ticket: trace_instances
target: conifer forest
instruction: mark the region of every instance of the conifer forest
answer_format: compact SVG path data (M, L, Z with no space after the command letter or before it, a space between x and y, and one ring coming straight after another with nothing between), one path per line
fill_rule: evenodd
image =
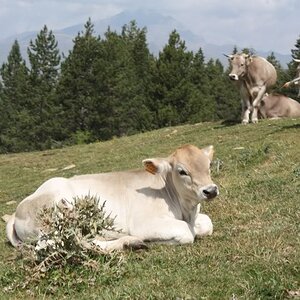
M68 145L100 141L174 125L220 120L240 120L240 98L238 90L228 78L229 68L223 66L219 60L207 59L201 48L197 52L189 51L176 29L170 33L168 40L157 56L150 53L147 42L147 29L138 27L135 21L123 26L120 34L108 28L103 37L96 35L90 18L84 26L83 30L74 37L72 49L67 53L60 53L54 33L45 25L28 46L26 58L22 57L18 40L14 42L6 61L0 69L0 153L21 152L57 148ZM298 91L295 87L283 89L281 85L295 77L296 64L292 59L288 66L282 66L273 53L267 59L277 68L278 79L274 91L296 99ZM300 36L291 52L292 58L300 59Z

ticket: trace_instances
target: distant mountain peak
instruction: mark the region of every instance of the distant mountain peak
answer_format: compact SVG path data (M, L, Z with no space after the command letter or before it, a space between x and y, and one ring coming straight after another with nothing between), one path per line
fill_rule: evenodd
M190 29L173 17L164 15L157 10L139 9L127 9L109 18L98 20L92 20L96 34L103 37L108 28L120 32L125 24L129 24L130 21L135 20L139 28L147 27L147 41L151 52L157 54L167 43L170 34L175 28L180 35L181 39L185 41L188 50L198 51L201 48L207 60L211 58L220 60L223 64L227 65L227 60L222 54L232 51L235 45L218 45L208 44L201 36L197 35ZM35 32L27 32L9 37L0 41L0 64L7 60L8 53L11 49L13 42L17 39L20 45L22 56L27 61L27 49L30 40L35 40L39 30ZM73 48L73 39L77 36L78 32L84 31L84 24L78 24L58 30L54 30L54 34L58 42L58 46L61 52L66 53ZM291 60L290 55L283 55L275 53L276 58L284 65ZM265 57L270 53L263 53L257 49L257 53Z
M136 20L137 24L141 26L154 25L165 24L163 23L169 22L178 23L181 27L185 27L177 21L177 20L170 16L166 16L161 14L157 11L156 10L136 9L129 9L123 11L116 15L107 19L116 20L122 20L125 22L123 25L127 23L132 20Z

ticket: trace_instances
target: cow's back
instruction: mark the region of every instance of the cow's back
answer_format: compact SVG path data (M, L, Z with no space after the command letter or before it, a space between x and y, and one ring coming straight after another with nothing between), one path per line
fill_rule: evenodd
M289 117L300 117L300 103L295 100L291 98L288 98L289 106Z
M277 77L277 73L275 67L269 62L264 58L258 56L254 56L252 59L251 63L249 64L248 69L247 75L249 79L250 83L250 84L257 85L265 84L267 89L267 90L276 83Z
M139 218L141 223L145 219L149 218L153 215L170 213L170 207L168 203L169 194L171 191L171 187L168 189L165 188L165 183L159 176L155 176L142 170L130 170L132 171L107 173L75 176L70 179L76 195L85 195L89 194L98 196L101 203L105 202L105 210L111 217L115 218L115 226L123 231L128 233L132 220Z
M267 118L271 118L294 117L300 117L300 103L293 99L279 94L269 94L271 95L264 96L262 104L260 111L263 117Z

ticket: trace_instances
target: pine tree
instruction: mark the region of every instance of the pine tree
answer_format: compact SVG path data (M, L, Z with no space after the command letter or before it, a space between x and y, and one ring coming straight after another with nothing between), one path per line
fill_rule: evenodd
M18 41L16 40L13 44L6 63L2 65L0 72L2 79L0 105L0 113L1 117L0 122L0 152L12 152L32 150L31 146L28 142L27 136L30 135L30 118L28 109L29 99L29 84L28 70L25 62L21 55Z
M296 77L296 70L299 64L293 60L289 63L288 64L288 69L286 73L285 82L289 81ZM284 90L285 94L290 97L296 99L298 95L298 90L299 90L297 86L291 85L290 87ZM294 49L291 49L291 54L293 59L300 59L300 36L296 41Z
M233 49L232 54L237 54L238 53L238 49L236 45L235 45Z
M55 99L55 93L58 80L60 63L61 58L59 54L58 45L54 35L51 30L49 32L46 24L36 37L35 42L31 41L28 50L29 61L31 66L30 73L30 77L32 96L31 94L32 102L31 113L34 118L34 141L37 149L49 148L49 147L53 146L53 140L60 134L56 131L60 130L56 123L56 119L57 109Z
M61 127L64 128L62 139L71 139L71 142L89 142L93 140L90 134L89 128L95 113L95 108L97 100L97 94L100 93L101 86L97 86L95 70L95 65L101 55L101 45L99 36L95 36L94 26L89 18L84 26L84 30L75 37L73 49L69 53L61 67L61 76L57 91L57 97L61 106L60 114L61 122Z
M119 105L122 110L121 119L121 126L119 130L119 134L129 134L148 130L153 127L152 124L152 116L150 111L151 107L150 90L151 78L150 69L153 58L150 54L147 44L146 37L146 28L139 29L135 21L131 21L128 25L124 25L121 34L121 43L123 44L123 48L126 49L118 59L123 62L124 68L121 68L120 76L120 80L117 84L116 89L119 93L120 100Z
M97 76L96 79L98 86L98 98L93 116L93 122L89 125L93 135L99 139L107 139L116 136L127 135L147 130L152 128L152 118L150 110L149 86L151 81L149 75L149 70L151 58L146 42L146 32L145 28L139 29L133 20L129 25L124 25L121 34L108 30L105 34L105 39L101 41L102 47L102 55L99 57L95 66Z
M206 70L204 69L206 68L205 63L205 57L201 48L199 48L199 49L193 57L191 67L189 73L189 80L194 84L204 89L207 82Z
M202 49L200 48L196 54L193 57L188 79L192 85L190 88L191 92L187 107L188 107L188 116L189 122L193 123L198 122L210 120L214 119L215 113L215 101L210 93L210 84L206 68L205 59Z
M256 55L256 50L253 48L244 48L240 51L243 53L248 54L252 56L252 55Z
M156 99L157 117L159 127L175 125L188 121L188 114L189 108L187 105L191 90L191 86L187 79L192 62L193 56L192 52L187 51L184 41L181 39L179 34L175 30L170 34L168 43L159 54L159 55L156 65L156 70L154 76L155 89L153 95L153 99Z
M292 58L296 59L300 59L300 35L299 38L296 40L295 49L292 49L291 52L292 54Z
M225 70L223 66L219 60L214 61L212 58L207 64L206 69L209 79L209 95L214 98L215 108L215 116L211 119L220 119L228 121L236 120L239 118L240 110L240 96L239 91L236 87L229 79L228 75L230 71L229 69Z
M286 72L282 67L279 61L275 56L274 52L270 52L272 53L267 57L267 60L275 67L277 74L277 80L276 85L272 88L273 92L277 92L278 93L282 92L282 87L285 82L288 81Z

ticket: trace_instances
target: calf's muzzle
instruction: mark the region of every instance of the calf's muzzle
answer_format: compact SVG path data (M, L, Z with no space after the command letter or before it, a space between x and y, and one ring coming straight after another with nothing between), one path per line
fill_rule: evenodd
M213 184L208 186L202 191L204 195L205 195L207 199L212 199L216 197L219 193L218 188L215 184Z

